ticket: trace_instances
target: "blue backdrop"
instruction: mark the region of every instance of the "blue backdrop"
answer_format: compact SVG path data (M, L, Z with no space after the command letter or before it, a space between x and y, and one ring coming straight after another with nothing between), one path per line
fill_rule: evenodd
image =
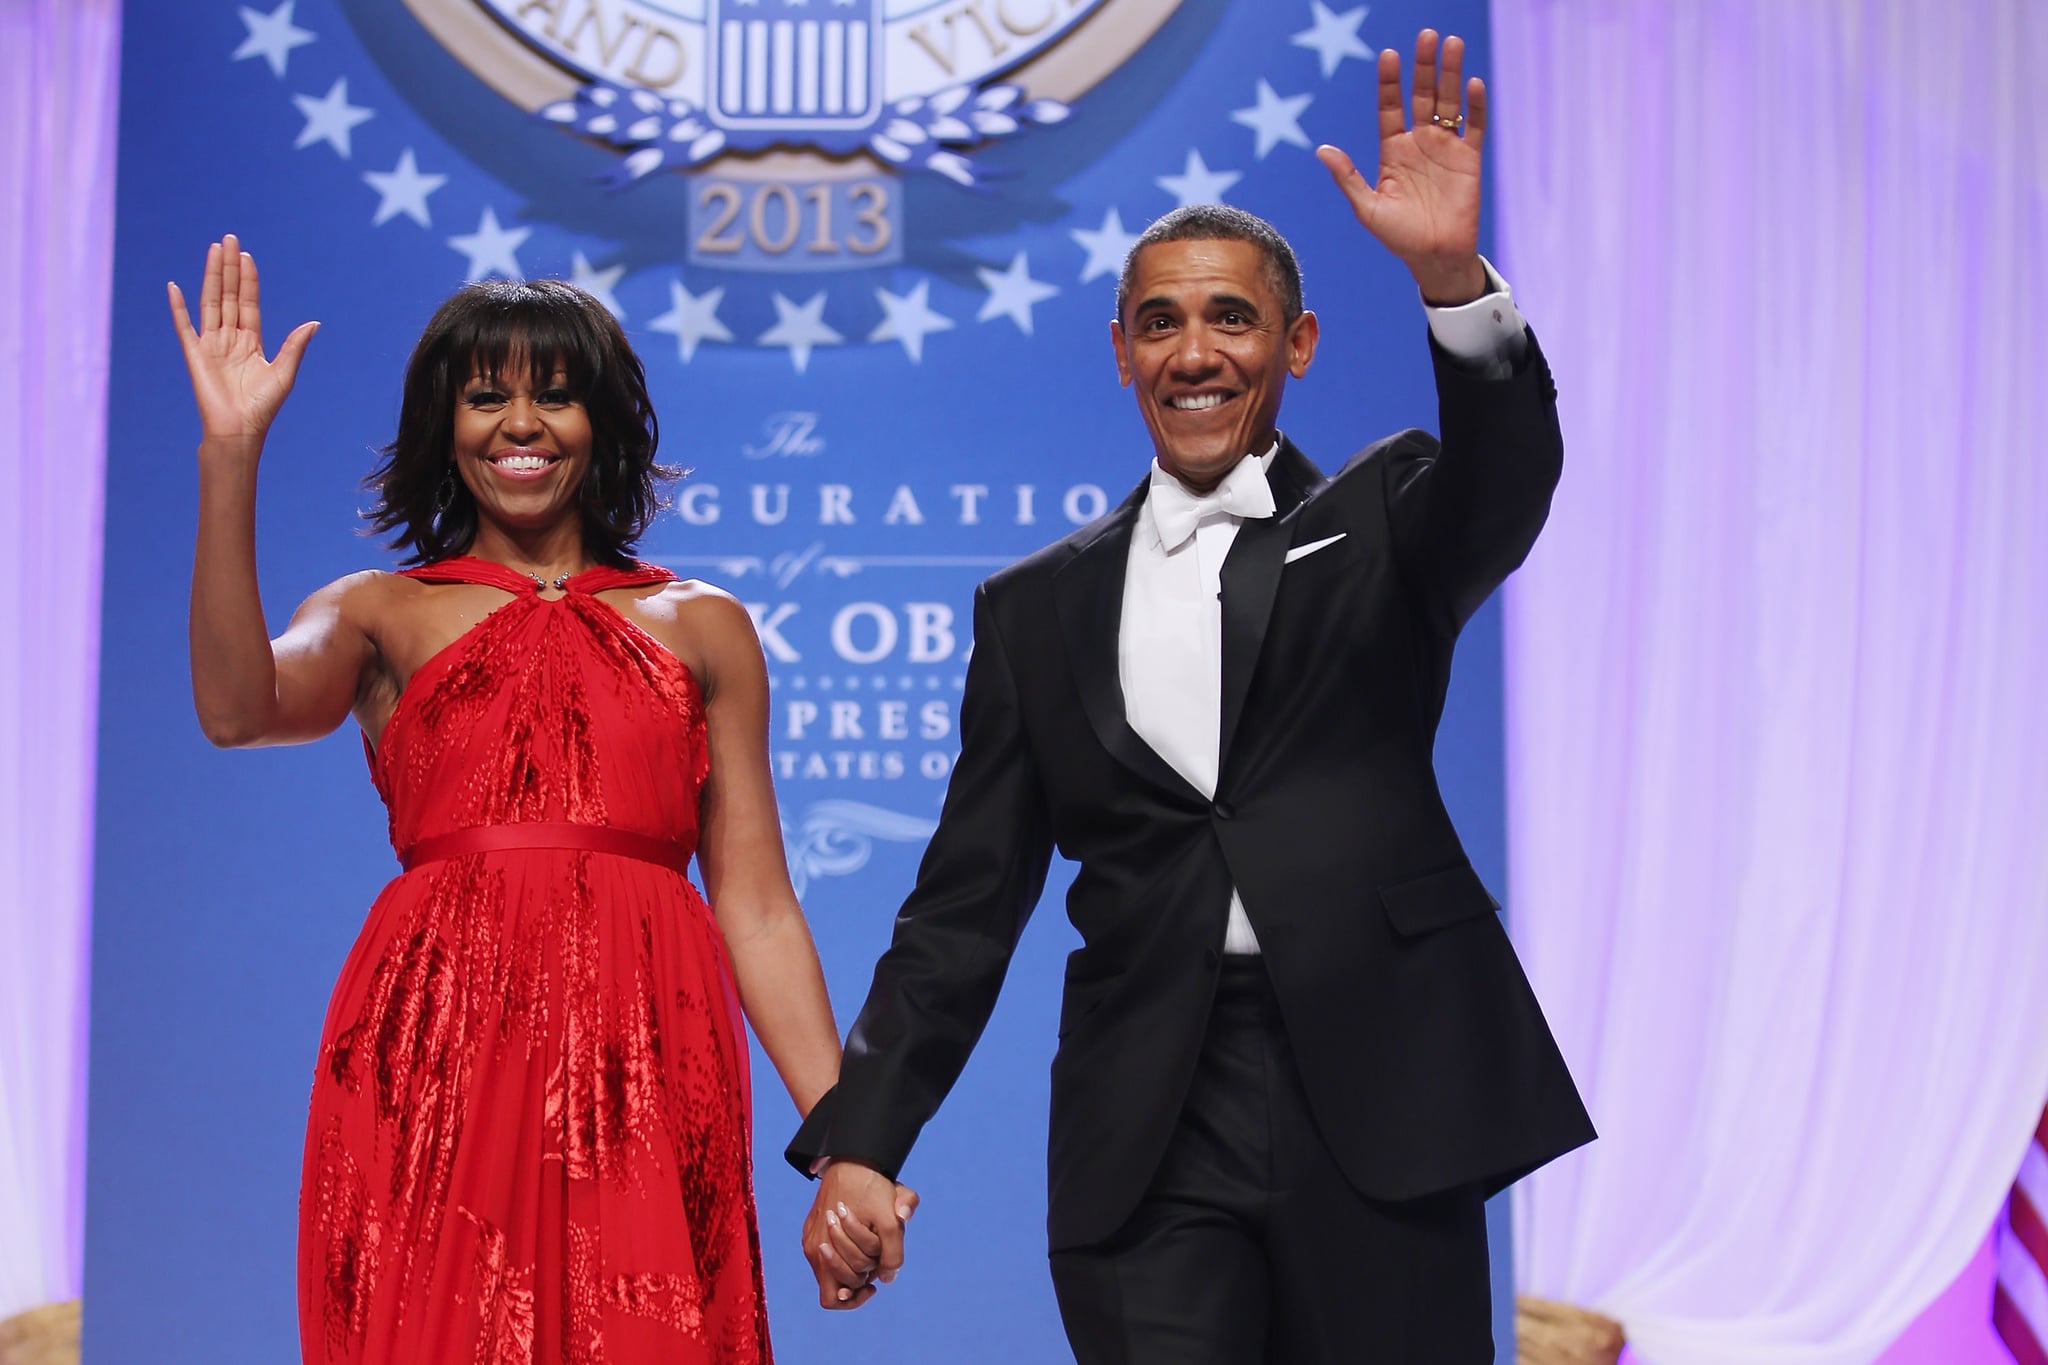
M1272 218L1298 245L1324 343L1282 416L1288 433L1328 470L1373 436L1435 419L1422 316L1407 275L1360 230L1309 151L1329 139L1372 161L1373 50L1411 44L1424 22L1468 36L1472 71L1487 70L1481 0L1390 0L1341 12L1300 0L841 0L812 14L796 0L210 0L127 10L107 504L89 1178L86 1357L97 1365L277 1362L293 1354L296 1182L313 1051L329 986L392 859L354 732L302 749L218 754L201 739L189 707L184 616L194 512L193 408L162 300L167 277L195 296L205 242L235 230L261 261L272 342L307 316L324 322L266 452L258 517L262 586L274 628L317 585L390 556L360 535L361 478L394 423L403 361L430 311L461 281L490 273L574 277L614 306L646 359L669 458L694 471L644 544L647 556L732 589L753 609L772 663L774 759L791 857L843 1025L857 1006L937 810L953 754L970 590L982 576L1112 506L1144 472L1150 447L1108 349L1115 269L1130 234L1178 202L1220 197ZM757 1053L759 1195L776 1345L787 1362L847 1349L887 1359L1041 1362L1066 1358L1044 1262L1044 1113L1062 956L1071 946L1059 868L991 1027L905 1174L924 1194L905 1277L852 1317L821 1313L795 1235L810 1189L778 1159L795 1114ZM1504 882L1498 618L1490 608L1467 630L1439 754L1447 798L1490 885Z

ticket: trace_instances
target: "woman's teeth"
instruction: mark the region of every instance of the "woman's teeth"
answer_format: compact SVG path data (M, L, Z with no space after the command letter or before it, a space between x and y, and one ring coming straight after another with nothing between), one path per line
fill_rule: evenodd
M553 463L553 458L542 455L508 455L495 458L492 462L501 469L516 472L536 472L544 469Z

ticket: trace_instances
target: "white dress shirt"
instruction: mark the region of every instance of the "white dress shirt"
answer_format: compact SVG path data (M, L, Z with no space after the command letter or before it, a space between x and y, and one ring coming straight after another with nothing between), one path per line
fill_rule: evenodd
M1127 719L1133 730L1204 797L1214 798L1220 758L1221 646L1220 573L1243 518L1274 516L1275 506L1266 475L1278 450L1278 440L1262 454L1243 459L1210 495L1194 494L1153 461L1150 487L1134 528L1127 563L1119 641L1119 672ZM1445 351L1489 377L1505 376L1526 347L1526 329L1503 280L1485 263L1491 293L1455 308L1425 307L1432 333ZM1258 953L1259 945L1237 891L1233 889L1222 951L1233 954Z

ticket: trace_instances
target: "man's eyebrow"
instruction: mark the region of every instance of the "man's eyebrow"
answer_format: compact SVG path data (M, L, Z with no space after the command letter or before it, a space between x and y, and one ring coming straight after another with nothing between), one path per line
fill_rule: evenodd
M1170 310L1176 306L1173 300L1165 296L1154 296L1141 300L1133 305L1131 310L1134 317L1150 310Z
M1215 294L1210 296L1209 303L1211 307L1237 310L1257 315L1259 311L1258 307L1252 300L1232 294Z

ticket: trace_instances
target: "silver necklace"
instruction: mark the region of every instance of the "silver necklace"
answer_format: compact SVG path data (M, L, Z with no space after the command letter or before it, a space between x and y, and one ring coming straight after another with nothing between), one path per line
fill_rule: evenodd
M553 580L551 584L539 575L529 571L522 571L528 577L534 581L537 588L545 588L551 586L557 590L565 591L567 582L572 575L564 573Z

